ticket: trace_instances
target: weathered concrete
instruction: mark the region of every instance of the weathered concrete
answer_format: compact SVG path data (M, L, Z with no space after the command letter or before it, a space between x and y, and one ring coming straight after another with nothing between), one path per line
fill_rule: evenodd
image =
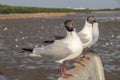
M100 57L94 52L88 52L89 56L90 56L90 60L87 60L85 59L81 62L86 66L84 67L81 65L77 63L74 63L75 67L75 68L72 69L67 71L69 73L73 74L73 76L68 77L70 78L65 78L59 77L58 80L105 80L103 67Z

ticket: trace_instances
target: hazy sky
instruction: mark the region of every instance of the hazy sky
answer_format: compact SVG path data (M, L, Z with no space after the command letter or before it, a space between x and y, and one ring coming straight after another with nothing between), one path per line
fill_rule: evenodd
M78 8L82 6L83 7L95 9L99 9L103 8L101 9L106 8L120 8L120 0L0 0L0 4L16 5L21 6L30 6L43 7L62 8L70 7L73 8Z

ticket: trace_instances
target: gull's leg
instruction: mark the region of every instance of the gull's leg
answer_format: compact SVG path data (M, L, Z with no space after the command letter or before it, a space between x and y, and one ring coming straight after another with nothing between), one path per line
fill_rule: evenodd
M85 66L81 61L80 57L79 56L76 61L75 59L75 62L83 66L84 68Z
M64 72L63 70L64 75L69 76L73 76L73 75L66 72L66 64L67 63L63 62L63 68Z
M86 60L90 60L90 58L88 54L87 55L84 48L83 51L83 58L88 59Z
M61 63L60 66L60 71L61 77L66 78L67 78L69 77L65 75L63 69L63 63Z

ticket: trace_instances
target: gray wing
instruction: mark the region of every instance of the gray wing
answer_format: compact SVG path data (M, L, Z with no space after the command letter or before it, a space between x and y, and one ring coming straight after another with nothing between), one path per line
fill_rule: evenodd
M66 37L64 36L55 36L53 37L57 40L64 39Z
M93 35L92 45L96 43L99 37L99 35Z
M55 42L56 39L57 40L60 40L66 38L63 36L54 36L55 39L55 40L54 40L47 40L43 42L46 43L51 44Z
M92 33L93 36L92 37L93 41L92 39L92 45L96 43L99 37L99 32L98 23L94 23Z
M44 56L57 60L59 60L64 58L71 54L71 52L68 48L67 46L69 45L65 43L64 44L63 40L58 41L60 40L56 40L54 43L49 45L42 48L38 48L37 51L37 55L38 53L42 56Z

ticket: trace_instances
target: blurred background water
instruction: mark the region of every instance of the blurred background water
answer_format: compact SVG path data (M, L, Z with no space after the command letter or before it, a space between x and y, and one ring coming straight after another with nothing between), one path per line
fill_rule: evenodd
M83 28L85 20L88 16L94 16L97 20L99 22L100 36L98 41L95 45L90 48L94 50L95 50L101 58L104 66L106 80L120 80L120 32L120 13L115 13L113 14L84 14L70 15L63 17L40 18L18 19L10 19L0 20L0 80L56 80L59 76L59 64L56 63L44 58L43 59L37 58L31 58L28 56L29 52L21 53L20 54L19 49L24 47L28 47L30 48L43 46L48 44L42 43L46 40L50 40L54 39L53 35L61 36L65 36L65 31L63 25L63 24L66 19L70 19L74 21L74 25L77 29L77 31L79 31ZM68 67L72 66L71 65L70 66L68 62Z

